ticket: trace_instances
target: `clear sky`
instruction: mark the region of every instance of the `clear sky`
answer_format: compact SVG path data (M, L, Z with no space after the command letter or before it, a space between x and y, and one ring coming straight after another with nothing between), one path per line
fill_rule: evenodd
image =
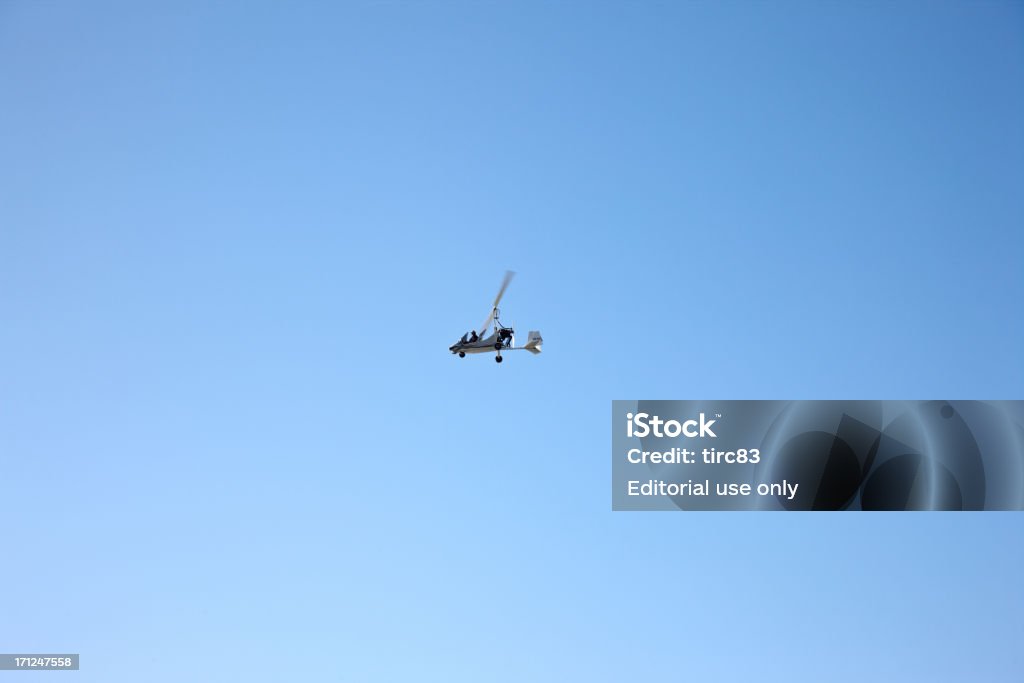
M612 399L839 398L1024 398L1024 237L1024 5L1008 2L617 3L613 2L121 3L0 0L0 586L0 651L82 653L81 672L39 675L84 681L793 681L1014 681L1024 667L1024 516L1017 514L611 513L610 412ZM454 358L446 346L483 320L506 267L519 272L502 305L503 321L544 332L544 354Z

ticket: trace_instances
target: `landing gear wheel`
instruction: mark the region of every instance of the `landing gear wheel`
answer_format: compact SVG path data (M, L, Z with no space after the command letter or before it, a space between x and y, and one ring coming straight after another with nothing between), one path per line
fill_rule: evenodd
M503 360L501 356L499 354L495 359L497 363L501 363Z
M458 355L459 355L460 358L464 358L466 354L465 353L464 351L460 351Z

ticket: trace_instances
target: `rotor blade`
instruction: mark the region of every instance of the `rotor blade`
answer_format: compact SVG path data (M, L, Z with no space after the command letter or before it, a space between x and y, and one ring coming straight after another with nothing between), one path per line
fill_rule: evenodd
M501 287L493 303L492 308L496 308L508 286L516 273L513 271L506 271Z
M480 330L479 335L481 337L485 336L486 331L494 317L494 308L485 320Z
M492 321L499 303L508 286L515 274L515 271L506 271L502 284L492 306L491 311L482 326L479 333L480 336L484 336L485 332Z

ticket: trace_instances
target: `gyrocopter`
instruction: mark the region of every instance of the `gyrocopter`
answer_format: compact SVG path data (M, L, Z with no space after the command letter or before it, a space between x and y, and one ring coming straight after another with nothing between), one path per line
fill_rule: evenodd
M526 345L519 347L515 346L515 338L512 326L506 327L500 323L498 305L503 295L515 273L511 271L507 271L498 293L494 300L491 310L479 332L474 330L463 335L461 339L449 347L452 354L457 354L460 358L465 357L467 353L483 353L492 352L496 353L495 362L502 363L502 351L521 350L526 350L534 354L541 353L542 338L539 331L529 331ZM484 336L493 321L493 332L488 336Z

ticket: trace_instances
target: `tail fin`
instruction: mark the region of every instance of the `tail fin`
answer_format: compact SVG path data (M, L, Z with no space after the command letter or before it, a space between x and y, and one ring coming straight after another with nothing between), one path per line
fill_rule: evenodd
M528 331L528 340L523 348L534 354L538 354L541 353L541 347L543 340L539 331Z

